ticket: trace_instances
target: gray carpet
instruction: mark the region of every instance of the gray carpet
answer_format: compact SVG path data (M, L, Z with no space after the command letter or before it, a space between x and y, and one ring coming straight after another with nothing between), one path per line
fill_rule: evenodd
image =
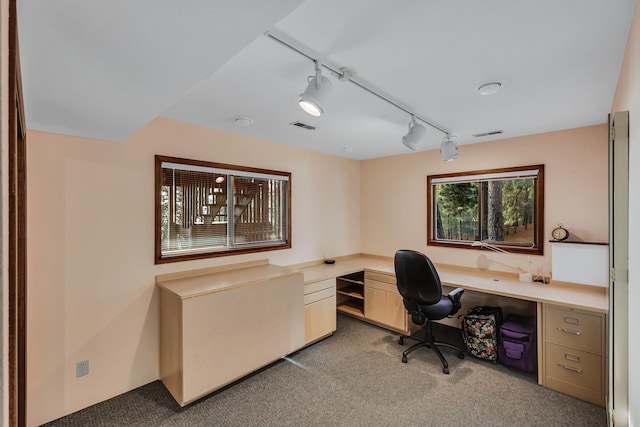
M411 425L434 426L607 426L605 409L539 386L534 376L466 356L464 360L458 359L453 351L447 349L443 351L450 365L451 375L443 375L439 360L431 350L419 349L410 355L407 365L400 362L402 350L415 341L408 340L403 347L396 342L399 335L339 314L337 331L333 336L299 352L229 387L182 408L178 406L159 380L50 423L46 426L406 426ZM460 338L455 333L444 340L455 341ZM456 330L444 329L444 334Z

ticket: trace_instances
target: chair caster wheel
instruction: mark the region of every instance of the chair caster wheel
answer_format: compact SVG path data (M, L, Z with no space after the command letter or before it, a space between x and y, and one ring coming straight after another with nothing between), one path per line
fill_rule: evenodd
M408 357L404 356L402 358L402 363L407 363L407 358Z
M458 357L460 359L464 359L464 352L459 352Z
M448 367L443 367L443 372L444 374L448 374L450 373Z
M404 338L402 337L400 337L398 343L400 344L398 345L403 345L404 343Z

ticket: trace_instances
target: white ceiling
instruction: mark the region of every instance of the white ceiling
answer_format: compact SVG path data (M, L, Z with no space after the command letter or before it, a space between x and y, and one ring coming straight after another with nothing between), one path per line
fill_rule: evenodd
M18 10L27 128L121 142L158 115L355 159L364 159L411 152L400 142L410 118L408 113L323 69L334 85L324 115L318 118L307 115L297 106L297 96L305 90L307 77L313 74L313 61L264 35L267 30L302 46L327 63L352 69L358 78L421 117L456 135L459 144L483 142L497 137L474 138L471 134L504 129L503 138L604 123L611 106L636 0L540 0L529 2L506 0L429 1L425 0L184 0L179 2L144 0L128 1L18 0ZM422 149L437 149L444 134L428 126ZM495 95L482 96L475 92L480 83L500 81L503 89ZM249 116L255 120L249 127L237 127L234 117ZM313 132L289 125L296 120L317 127Z

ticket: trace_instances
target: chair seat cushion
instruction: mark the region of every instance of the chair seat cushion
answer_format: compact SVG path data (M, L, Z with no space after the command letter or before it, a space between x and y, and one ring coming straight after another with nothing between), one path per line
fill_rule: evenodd
M439 302L435 304L429 305L421 305L420 307L426 318L433 320L439 320L453 314L453 304L451 300L447 297L443 296Z

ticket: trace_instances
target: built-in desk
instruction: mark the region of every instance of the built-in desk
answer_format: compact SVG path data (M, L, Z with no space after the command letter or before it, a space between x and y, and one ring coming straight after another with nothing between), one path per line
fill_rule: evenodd
M453 288L460 287L470 291L534 303L537 317L538 382L543 385L602 406L606 404L606 341L606 316L608 309L608 297L606 288L553 281L549 284L520 282L516 275L436 264L443 285ZM411 333L415 328L406 316L400 319L397 314L399 294L392 295L395 276L392 258L361 255L338 260L333 265L317 264L297 267L304 275L305 285L333 280L342 276L364 271L364 311L355 315L366 321L403 333Z
M160 372L162 381L180 405L185 405L290 353L330 335L335 331L336 308L367 321L401 333L410 333L416 330L405 311L395 285L395 274L392 258L360 255L337 260L335 264L318 263L285 267L273 265L264 260L156 276L160 296ZM537 316L538 358L538 382L545 386L603 406L606 395L606 317L608 302L605 288L554 282L547 284L519 282L514 275L435 264L445 287L468 289L463 301L474 293L527 302ZM362 303L350 304L349 297L362 299ZM350 283L362 286L357 290L347 289Z
M549 284L520 282L516 276L511 274L436 264L437 270L443 284L480 292L530 301L538 303L548 303L564 307L594 311L600 313L608 313L608 300L606 288L553 281ZM334 278L356 272L361 271L395 275L395 269L391 258L364 255L339 260L334 264L320 264L299 268L304 274L304 282L309 283Z

